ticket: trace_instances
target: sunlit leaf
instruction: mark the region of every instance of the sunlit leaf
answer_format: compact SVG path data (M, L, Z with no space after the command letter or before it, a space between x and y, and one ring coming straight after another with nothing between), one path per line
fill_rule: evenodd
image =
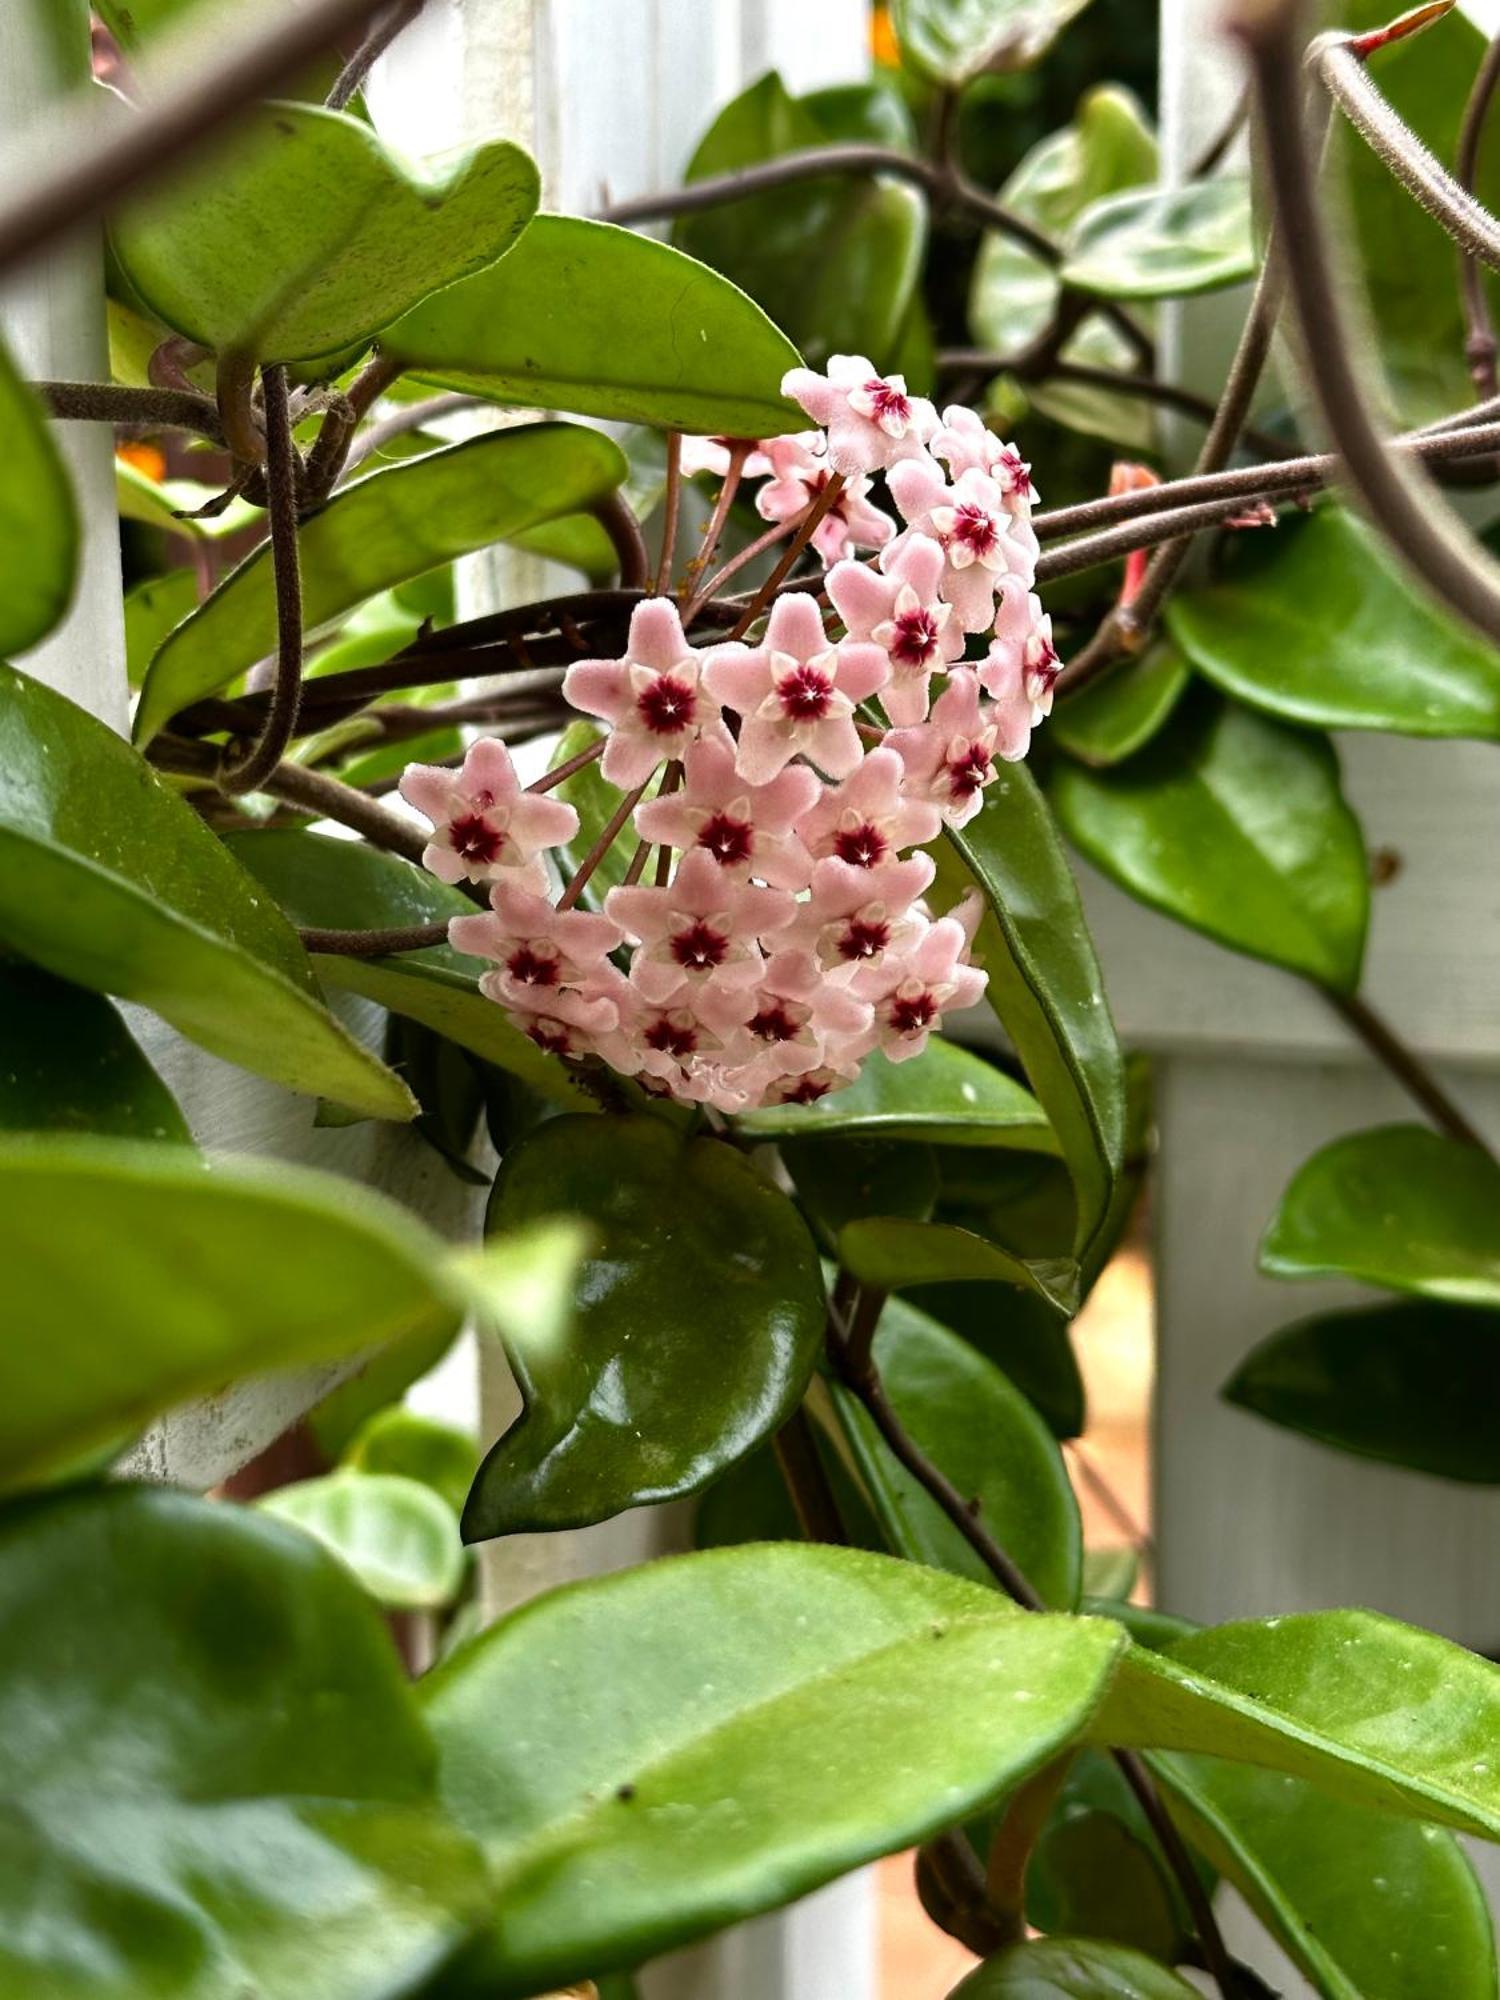
M1115 298L1142 300L1194 294L1240 283L1253 275L1256 263L1248 179L1230 176L1169 189L1145 189L1110 196L1084 209L1070 233L1060 280L1081 290Z
M986 70L1023 70L1038 61L1069 22L1086 6L1088 0L894 0L892 15L904 60L931 81L947 88L957 88Z
M265 1495L258 1504L265 1511L315 1538L355 1575L364 1591L390 1609L435 1610L453 1601L462 1583L466 1560L454 1509L427 1484L396 1474L344 1470L319 1478L296 1482Z

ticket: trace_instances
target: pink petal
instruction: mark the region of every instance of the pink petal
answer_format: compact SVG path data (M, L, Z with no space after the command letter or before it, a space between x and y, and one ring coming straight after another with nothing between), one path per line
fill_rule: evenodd
M577 710L609 720L616 720L629 704L630 698L627 669L621 661L587 660L577 662L568 668L563 681L564 699Z
M401 796L436 825L445 822L449 817L455 789L455 781L453 772L438 767L410 764L398 784Z
M710 648L704 655L703 682L714 698L743 715L750 714L770 690L772 682L770 663L763 651L733 644Z
M838 685L841 692L856 702L862 701L884 686L891 677L890 661L882 648L869 642L845 640L838 648Z
M816 657L829 650L831 644L824 629L822 616L813 597L807 593L799 592L780 597L774 602L768 621L763 646L766 651L785 652L801 662Z
M676 602L666 597L651 597L636 605L631 615L627 656L633 662L661 671L679 663L689 651Z

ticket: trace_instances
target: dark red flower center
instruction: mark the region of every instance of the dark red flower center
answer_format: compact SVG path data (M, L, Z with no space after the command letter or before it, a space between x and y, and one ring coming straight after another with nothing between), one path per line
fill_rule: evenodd
M910 403L906 395L882 378L873 377L864 384L864 391L873 405L873 418L877 421L894 416L904 422L910 419L911 412Z
M564 1056L571 1054L569 1030L564 1023L541 1017L534 1017L526 1029L527 1036L540 1048L549 1053Z
M855 916L849 919L839 940L838 949L841 957L850 960L873 958L885 950L890 941L890 926L884 919L868 919Z
M797 666L782 678L776 689L786 717L797 722L810 722L820 720L826 715L835 687L831 677L814 664L805 663Z
M1061 658L1049 640L1039 640L1036 656L1028 659L1026 670L1028 681L1036 690L1035 699L1051 692L1062 670Z
M706 820L698 835L698 844L707 849L716 861L725 866L734 865L747 861L753 852L753 825L719 811Z
M978 743L969 745L956 759L950 761L947 767L950 789L955 797L967 797L986 786L993 776L993 760L988 750Z
M833 845L836 856L850 865L858 867L873 867L882 860L888 851L889 843L879 827L872 822L866 822L854 828L841 829L835 834Z
M697 704L695 688L663 672L637 695L637 710L647 728L655 734L673 735L690 726L694 721Z
M938 1016L938 1006L932 994L926 990L914 995L897 995L892 998L889 1010L890 1024L895 1031L902 1034L914 1034L930 1028Z
M778 1001L773 1001L759 1010L748 1024L751 1032L764 1040L772 1042L782 1042L795 1039L798 1032L798 1025L791 1017L785 1003Z
M691 1027L663 1015L646 1027L643 1034L643 1039L647 1047L655 1051L667 1054L679 1061L685 1060L694 1053L697 1047L697 1034Z
M522 944L517 947L507 961L507 970L516 981L522 984L537 986L556 986L559 980L559 969L557 958L535 952L528 944Z
M696 919L689 926L673 935L670 941L672 953L678 964L689 970L699 971L711 969L723 963L728 951L729 940L702 919Z
M449 832L454 852L466 861L488 866L497 861L506 844L506 834L483 815L483 811L471 811L451 820Z
M824 470L819 471L802 477L802 483L809 502L818 498L830 483L831 474ZM826 518L842 521L846 519L846 506L849 495L845 489L827 509Z
M904 666L919 667L926 665L935 655L938 645L938 620L933 612L923 607L897 615L894 621L895 635L891 650L891 658Z
M999 539L999 529L993 517L983 509L971 503L964 503L956 508L951 538L969 549L976 558L982 558L994 551Z
M783 1089L781 1101L793 1104L808 1104L816 1101L829 1092L830 1083L813 1075L805 1075Z

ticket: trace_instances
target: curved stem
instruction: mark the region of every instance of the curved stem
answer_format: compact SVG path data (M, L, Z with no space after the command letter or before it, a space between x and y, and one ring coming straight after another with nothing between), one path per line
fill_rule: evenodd
M666 440L666 473L663 500L663 525L659 562L654 581L654 594L665 594L670 588L681 504L681 462L682 434L669 431Z
M267 453L267 444L254 410L253 400L256 366L253 355L244 351L228 351L219 356L216 373L216 402L223 436L232 455L241 465L256 466L264 463Z
M281 763L262 782L259 788L269 796L345 826L377 846L420 865L428 839L411 821L383 806L367 794L328 775L289 761ZM164 734L152 740L147 759L158 768L203 778L210 783L218 783L218 752L209 746Z
M731 642L740 639L770 601L822 521L837 503L845 485L844 475L834 472L803 514L792 540L767 578L752 596L727 636Z
M286 372L281 366L265 367L262 378L267 440L267 504L275 591L278 650L271 699L263 729L251 749L238 761L226 761L219 776L220 788L232 795L252 792L276 768L296 733L301 699L303 646L301 577L298 541L298 457L292 431Z
M460 392L445 392L418 402L401 406L371 425L357 436L348 453L340 477L345 478L360 464L399 437L422 428L431 421L466 410L483 407L487 399Z
M219 445L225 442L222 423L214 400L193 391L68 381L40 381L30 384L52 418L69 421L93 421L146 430L176 429L196 433Z
M680 604L696 598L695 587L717 549L732 503L740 484L744 468L753 448L750 441L735 439L728 446L729 462L718 496L702 535L698 551L689 563L678 594Z
M338 76L326 97L325 104L331 110L342 111L362 86L374 64L421 10L424 0L400 0L388 17L372 26L359 48Z
M1478 260L1465 248L1459 247L1460 292L1466 327L1466 357L1478 395L1492 398L1500 387L1496 364L1498 351L1494 325ZM1488 43L1463 113L1455 163L1459 186L1471 194L1476 186L1481 142L1489 109L1500 78L1500 32Z
M1322 989L1325 999L1444 1135L1495 1157L1492 1149L1418 1056L1358 994L1346 995Z
M597 504L592 511L609 538L619 564L619 584L622 589L645 590L651 578L650 558L639 521L623 494L616 491Z
M327 497L342 474L359 423L378 399L404 372L400 363L377 353L370 359L337 403L329 410L309 454L306 472L307 499L314 502Z
M299 928L300 941L309 952L341 956L374 957L428 949L447 942L448 924L446 920L425 925L402 928L363 930Z

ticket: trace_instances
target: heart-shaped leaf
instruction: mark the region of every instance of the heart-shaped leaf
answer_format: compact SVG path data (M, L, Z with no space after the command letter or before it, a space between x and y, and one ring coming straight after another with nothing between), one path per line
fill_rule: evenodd
M953 90L985 71L1027 69L1043 55L1065 26L1082 10L1088 0L894 0L893 22L905 62L934 83Z
M1010 1947L983 1963L954 1990L950 2000L1190 2000L1198 2000L1198 1989L1160 1963L1124 1946L1086 1938L1047 1938Z
M1340 789L1337 759L1328 740L1283 725L1198 689L1144 750L1116 769L1094 770L1061 760L1053 772L1048 794L1068 837L1093 864L1141 901L1227 945L1347 993L1358 986L1369 907L1369 873L1361 830Z
M1500 1485L1500 1440L1491 1405L1500 1343L1500 1313L1426 1301L1361 1308L1309 1318L1280 1330L1252 1350L1223 1391L1228 1401L1279 1425L1344 1451L1452 1479Z
M217 352L242 352L270 362L297 362L358 346L427 296L493 263L514 245L536 209L540 182L531 157L508 141L493 141L458 159L442 181L418 181L388 153L367 123L308 104L282 103L264 108L165 185L127 204L112 223L113 248L137 293L157 316L181 334Z
M72 598L78 559L78 519L71 483L39 405L19 377L5 344L0 340L0 435L5 441L0 460L0 546L6 554L0 574L0 655L23 652L40 641L62 619Z
M1038 1102L1002 1070L950 1042L933 1036L920 1057L895 1065L877 1051L868 1058L855 1082L805 1106L788 1105L745 1114L736 1121L738 1129L753 1136L794 1138L839 1134L862 1138L981 1147L993 1146L1052 1152L1057 1143Z
M479 1453L472 1434L399 1405L377 1412L353 1437L342 1454L342 1462L365 1474L391 1474L423 1483L446 1500L455 1515L460 1512L479 1464Z
M1151 1760L1169 1805L1192 1840L1243 1895L1326 2000L1490 2000L1496 1989L1495 1955L1486 1900L1461 1847L1451 1834L1329 1798L1294 1777L1203 1758L1165 1756Z
M491 1932L458 1966L458 1991L505 2000L581 1974L635 1964L694 1936L789 1901L863 1861L920 1840L1019 1782L1075 1737L1099 1699L1119 1642L1117 1626L1056 1615L1022 1616L970 1582L855 1550L779 1543L672 1558L548 1595L464 1647L429 1680L427 1716L440 1745L444 1802L487 1852L496 1888Z
M475 1853L433 1807L433 1754L379 1615L336 1564L306 1539L249 1512L154 1488L78 1490L0 1514L0 1793L5 1797L5 1869L0 1877L0 1982L9 2000L135 1994L173 2000L242 1993L287 2000L399 2000L429 1979L465 1932L484 1891Z
M1093 1731L1098 1742L1201 1753L1277 1770L1308 1780L1338 1798L1500 1840L1500 1668L1450 1642L1370 1611L1340 1610L1224 1625L1175 1641L1162 1654L1133 1647L1123 1661Z
M292 1088L323 1096L365 1115L408 1119L416 1107L405 1086L327 1012L295 933L188 805L158 781L144 761L101 723L56 692L0 665L0 942L74 983L142 1002L203 1047Z
M1022 1257L975 1231L948 1224L881 1214L849 1221L839 1234L840 1261L862 1282L886 1291L942 1282L989 1281L1023 1286L1064 1314L1077 1309L1080 1275L1075 1260L1065 1257Z
M539 423L495 432L401 464L356 482L305 523L299 531L305 625L312 631L381 591L528 526L589 507L612 493L626 474L626 460L611 439L575 425ZM193 615L171 633L147 672L135 721L136 742L146 744L181 706L222 689L276 647L275 591L269 548L263 545L244 561Z
M800 1400L816 1356L826 1310L815 1249L793 1205L733 1150L716 1139L692 1139L655 1117L551 1119L508 1152L495 1184L487 1226L508 1231L550 1215L571 1214L587 1224L592 1241L578 1280L576 1313L565 1339L511 1331L507 1344L525 1398L525 1414L486 1459L464 1514L464 1536L471 1541L520 1530L585 1526L634 1506L695 1491L779 1427Z
M1194 294L1240 283L1253 275L1256 265L1249 180L1239 176L1227 176L1171 189L1140 189L1112 195L1087 207L1071 231L1060 281L1083 291L1123 299L1151 299Z
M971 1503L978 1519L1009 1554L1046 1604L1067 1610L1077 1603L1083 1544L1078 1509L1057 1445L1040 1416L995 1366L958 1336L898 1299L884 1306L873 1349L884 1390L907 1435ZM840 1387L834 1393L868 1490L895 1549L907 1558L991 1584L989 1572L957 1529L884 1446L869 1416L850 1392Z
M1222 579L1178 593L1168 612L1169 629L1196 669L1229 693L1291 721L1331 728L1375 729L1422 737L1500 737L1500 662L1494 650L1414 590L1371 529L1336 507L1324 505L1303 521L1285 521L1273 534L1238 537Z
M0 1074L0 1132L86 1132L128 1138L191 1142L180 1110L109 1003L101 997L28 966L0 961L0 1047L6 1051Z
M1162 641L1075 696L1061 700L1050 719L1049 732L1052 740L1081 762L1097 769L1118 765L1146 746L1171 717L1191 678L1190 670L1177 647Z
M399 1475L346 1470L276 1489L258 1503L263 1510L313 1536L351 1570L364 1590L381 1604L391 1609L437 1610L453 1601L463 1581L466 1559L454 1509L426 1484Z
M298 830L270 830L231 836L226 845L295 923L316 928L380 929L414 927L474 911L474 905L460 893L399 858L350 841ZM478 981L487 966L444 945L382 958L320 953L313 960L324 984L360 994L432 1030L515 1075L553 1101L582 1112L593 1108L593 1100L575 1083L562 1063L513 1026L502 1009L479 991Z
M499 269L483 272L429 299L384 332L381 350L427 380L506 402L696 433L765 436L800 427L807 419L780 395L781 376L799 360L794 347L757 306L725 278L669 246L613 226L570 217L541 216Z
M1341 1275L1459 1305L1500 1306L1500 1167L1481 1150L1420 1127L1396 1125L1345 1136L1320 1150L1295 1174L1261 1244L1260 1268L1277 1277Z

